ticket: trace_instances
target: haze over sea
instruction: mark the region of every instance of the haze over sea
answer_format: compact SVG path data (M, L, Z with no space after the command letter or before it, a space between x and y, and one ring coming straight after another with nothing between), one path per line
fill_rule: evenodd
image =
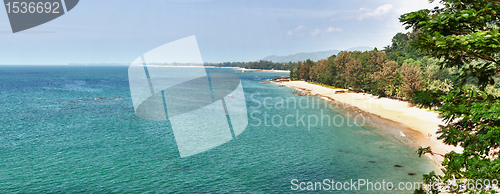
M172 192L195 193L246 192L279 193L292 192L291 180L321 182L325 179L344 181L367 179L371 181L412 182L421 181L422 175L434 169L431 161L417 156L414 148L408 145L412 141L399 134L409 131L401 126L370 116L347 107L327 106L333 103L317 97L299 96L293 93L293 89L272 84L261 84L262 80L288 75L288 73L254 72L248 73L234 72L241 78L246 98L249 117L249 124L245 131L235 139L208 151L185 158L180 158L174 136L168 122L142 120L135 115L130 94L127 71L128 67L52 66L0 66L0 157L0 193L51 193L55 192L74 193L135 193L152 192L167 193ZM360 126L345 123L341 126L329 125L308 127L301 125L287 126L283 124L274 127L269 118L278 114L283 119L287 114L327 116L331 118L363 115L369 119L368 125ZM313 102L322 106L305 108L290 106L283 108L267 108L258 104L275 105L280 98L285 99L295 98L299 103ZM392 193L410 193L413 191L385 191ZM234 71L230 69L212 69L208 71ZM264 113L270 115L265 126ZM297 123L294 117L288 123ZM409 177L408 173L417 173Z

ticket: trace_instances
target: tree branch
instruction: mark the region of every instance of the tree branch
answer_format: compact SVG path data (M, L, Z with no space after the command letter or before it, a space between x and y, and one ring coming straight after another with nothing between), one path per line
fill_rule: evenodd
M495 4L500 5L500 2L498 1L490 0L486 0L488 1Z

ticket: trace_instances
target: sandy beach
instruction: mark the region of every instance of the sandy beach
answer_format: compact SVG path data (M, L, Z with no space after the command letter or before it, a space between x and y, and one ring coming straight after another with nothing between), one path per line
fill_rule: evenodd
M420 135L413 137L415 142L420 146L424 147L431 146L433 152L445 155L444 154L451 151L461 152L462 148L446 145L440 140L438 140L436 132L439 128L439 125L443 125L445 123L438 117L438 113L433 112L426 109L420 109L416 107L411 107L408 102L387 98L380 98L369 94L344 92L347 90L341 89L337 89L327 88L322 86L309 83L302 81L285 81L276 83L278 84L306 91L310 93L310 95L317 95L352 106L362 109L361 110L404 125L411 129L420 133ZM437 154L431 155L426 153L426 156L431 158L439 168L444 157Z

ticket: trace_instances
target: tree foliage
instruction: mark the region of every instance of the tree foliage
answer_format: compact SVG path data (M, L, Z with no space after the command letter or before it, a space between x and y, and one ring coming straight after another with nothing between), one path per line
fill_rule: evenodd
M431 10L426 9L402 15L399 20L405 24L407 29L412 28L419 33L414 41L414 45L430 54L431 56L445 59L440 63L447 67L456 67L461 69L462 78L474 77L478 79L478 84L483 88L489 84L494 84L493 75L500 72L500 62L498 53L500 49L499 16L500 18L500 1L496 0L442 0L444 7Z
M429 59L407 60L409 66L402 67L395 62L388 60L385 52L374 50L365 52L355 51L344 51L339 53L338 56L334 55L326 59L315 62L309 60L302 62L297 62L295 68L292 70L290 75L292 79L298 79L332 85L341 88L349 88L358 91L370 92L376 95L387 96L392 96L409 99L413 96L413 92L425 86L425 82L423 78L423 72L420 67L420 64L430 65L435 65L435 63L428 63ZM437 72L433 72L433 76L437 77L440 76ZM394 88L394 92L389 91Z
M424 56L424 52L420 50L415 46L411 44L412 40L416 38L417 34L415 31L411 31L413 32L403 33L399 33L397 34L392 38L391 45L384 47L384 50L387 55L388 60L396 61L399 64L403 64L404 61L408 59L418 60Z
M446 144L464 147L463 153L450 152L446 154L443 164L444 179L498 179L500 175L500 161L499 157L500 141L500 99L485 90L488 86L495 87L495 78L500 71L499 55L500 45L499 23L500 11L500 0L442 0L443 7L430 10L422 10L402 15L399 20L418 34L413 44L433 57L442 59L439 63L442 67L455 68L459 76L460 84L447 92L439 89L417 92L416 102L426 107L437 106L437 110L448 124L441 127L438 132ZM479 88L462 85L470 79L476 80Z
M424 86L424 81L421 76L421 72L420 68L405 63L401 68L400 75L401 73L403 88L403 92L406 96L410 98L414 96L414 91L416 91L421 90Z

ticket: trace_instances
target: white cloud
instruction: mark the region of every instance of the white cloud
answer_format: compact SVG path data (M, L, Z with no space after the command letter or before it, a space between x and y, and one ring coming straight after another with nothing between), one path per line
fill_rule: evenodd
M360 10L359 10L361 13L359 17L357 18L360 20L367 18L379 17L388 13L392 10L393 10L394 6L391 4L386 4L376 8L375 10L372 10L364 8L360 8Z
M348 20L355 19L362 20L372 18L379 18L387 15L396 13L395 6L392 4L384 4L374 9L366 8L362 7L357 10L347 10L343 12L337 14L331 19L329 20L334 21Z
M328 27L326 30L326 32L330 33L331 32L340 32L344 30L340 28L338 28Z
M315 36L319 34L322 34L322 31L318 29L316 29L310 33L312 36Z
M306 30L307 28L305 26L301 25L297 27L296 28L291 30L287 32L288 35L292 35L297 33L302 30Z
M434 1L433 3L429 3L429 1L427 0L405 0L407 1L403 1L399 2L400 4L397 9L395 9L398 14L399 15L423 9L432 9L437 6L438 7L444 7L438 2L440 1Z
M308 29L304 26L301 25L297 27L296 30L298 31L303 29L305 29L303 30Z

